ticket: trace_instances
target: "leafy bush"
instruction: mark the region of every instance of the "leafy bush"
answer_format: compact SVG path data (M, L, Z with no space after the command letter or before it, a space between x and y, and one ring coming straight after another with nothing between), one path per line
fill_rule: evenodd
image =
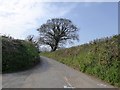
M60 50L50 53L51 52L45 53L40 54L46 56L47 56L51 58L55 59L61 62L83 72L93 75L100 78L101 79L106 81L113 85L118 86L120 86L120 74L119 70L120 66L120 57L119 53L120 45L119 43L120 35L114 35L116 36L99 39L89 42L91 43L81 45L79 46L73 47L66 49Z
M3 73L10 72L19 71L27 69L35 65L39 62L39 55L37 50L34 45L30 42L25 41L21 40L16 40L12 38L2 36L2 71Z

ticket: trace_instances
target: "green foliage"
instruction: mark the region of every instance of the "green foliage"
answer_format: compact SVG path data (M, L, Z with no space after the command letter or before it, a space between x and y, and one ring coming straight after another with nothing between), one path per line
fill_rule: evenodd
M60 61L60 62L72 67L83 72L93 75L100 78L100 79L104 80L109 83L116 86L120 86L120 75L119 68L120 64L119 53L120 46L119 41L120 35L115 35L115 36L107 38L98 39L91 42L87 44L81 45L76 47L72 47L67 49L60 50L50 53L42 53L41 55L47 56L49 57L57 60Z
M30 42L25 41L21 40L16 40L12 38L6 37L3 36L2 39L2 71L3 73L10 72L19 71L27 69L35 65L39 62L39 55L37 50L34 45Z

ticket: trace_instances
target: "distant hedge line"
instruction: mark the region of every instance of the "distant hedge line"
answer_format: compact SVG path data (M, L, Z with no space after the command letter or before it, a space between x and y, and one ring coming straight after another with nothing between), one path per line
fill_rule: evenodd
M95 76L100 78L101 79L106 81L113 85L118 86L120 86L120 54L119 56L120 46L119 42L120 38L120 35L115 35L115 36L107 38L98 39L91 42L87 44L82 45L75 47L70 48L56 51L51 53L44 53L40 54L57 60L72 67L81 71Z
M38 63L39 63L39 54L37 48L30 42L25 41L21 40L17 40L10 38L2 36L1 39L2 37L2 71L3 73L12 72L24 70L29 68L32 67Z

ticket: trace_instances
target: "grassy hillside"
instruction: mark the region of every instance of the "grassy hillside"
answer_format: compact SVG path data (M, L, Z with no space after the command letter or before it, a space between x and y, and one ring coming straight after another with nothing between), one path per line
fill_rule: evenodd
M19 71L27 69L35 65L39 62L39 56L38 51L34 45L30 42L25 41L21 40L17 40L3 36L1 37L2 39L2 71L3 73L10 72Z
M95 76L100 78L100 79L104 80L109 83L116 86L120 86L120 74L119 70L120 64L120 59L118 53L120 46L118 42L120 37L120 35L115 35L115 36L107 38L98 39L91 42L87 44L82 45L75 47L67 48L69 49L58 50L54 52L41 53L41 55L58 60L58 61L74 68L81 71Z

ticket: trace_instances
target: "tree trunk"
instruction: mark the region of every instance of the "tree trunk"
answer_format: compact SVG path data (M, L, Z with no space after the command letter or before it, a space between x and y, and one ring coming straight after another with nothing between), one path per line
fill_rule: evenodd
M52 48L51 52L56 51L57 47L55 46L56 47Z
M57 47L58 49L58 44L59 40L56 40L56 42L54 46L51 46L51 50L52 48L51 52L56 51Z

